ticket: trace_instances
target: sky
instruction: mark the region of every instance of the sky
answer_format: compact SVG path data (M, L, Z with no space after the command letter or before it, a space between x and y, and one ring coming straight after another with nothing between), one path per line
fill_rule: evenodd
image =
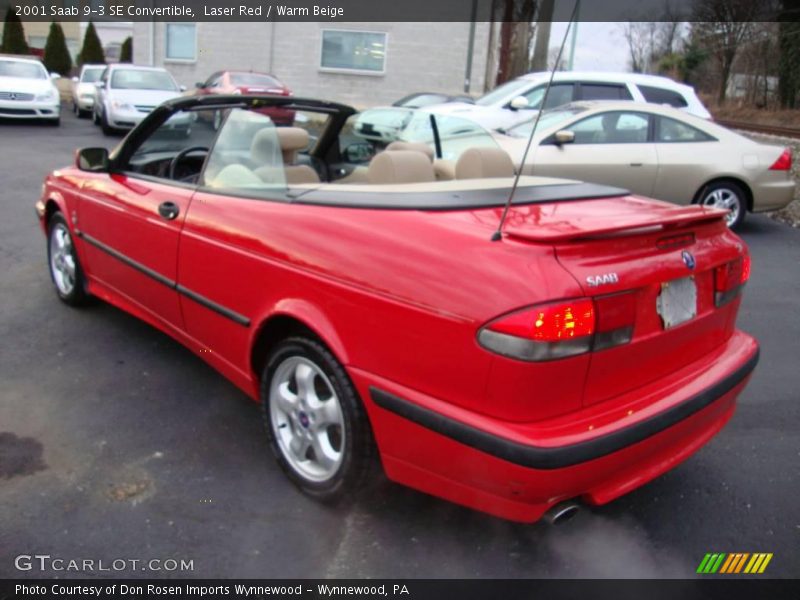
M619 22L580 22L578 25L573 70L594 71L628 71L628 46L623 34L623 24ZM558 48L562 41L568 22L554 22L551 27L550 42L550 47ZM563 55L565 59L569 56L572 32L566 43Z

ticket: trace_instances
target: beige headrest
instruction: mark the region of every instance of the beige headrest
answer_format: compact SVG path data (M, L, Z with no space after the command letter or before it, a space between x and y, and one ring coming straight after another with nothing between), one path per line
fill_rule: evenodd
M386 147L386 151L401 151L405 150L421 152L427 156L432 163L434 159L434 152L432 148L426 144L419 142L415 142L393 141Z
M307 131L298 127L279 127L275 130L277 131L281 149L285 151L297 151L306 148L309 142L310 137Z
M426 156L420 152L407 150L398 150L400 151L383 152L375 156L370 162L367 175L370 184L394 184L428 182L433 182L435 178L432 164Z
M483 147L479 148L471 148L462 153L455 166L455 179L465 179L511 177L515 175L513 162L507 152L498 148Z
M275 162L277 158L277 140L273 128L269 127L265 127L257 132L253 138L250 151L252 160L259 164L271 164Z

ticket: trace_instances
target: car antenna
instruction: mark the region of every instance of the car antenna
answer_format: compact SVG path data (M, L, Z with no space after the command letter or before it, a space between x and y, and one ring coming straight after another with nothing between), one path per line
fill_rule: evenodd
M576 0L571 16L569 21L555 62L551 70L550 76L546 86L542 100L538 111L524 152L510 192L502 212L497 228L491 237L491 241L500 241L502 238L502 229L516 192L525 162L541 115L544 109L553 80L556 69L560 63L565 44L571 28L577 16L580 4L580 0Z

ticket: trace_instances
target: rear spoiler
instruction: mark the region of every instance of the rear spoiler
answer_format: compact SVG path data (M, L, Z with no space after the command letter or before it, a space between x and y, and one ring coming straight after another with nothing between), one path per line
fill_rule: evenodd
M721 220L727 214L728 210L696 205L666 209L656 205L652 211L615 217L612 213L605 218L590 218L582 219L577 215L564 215L558 220L550 218L534 227L506 225L504 232L508 237L543 243L550 243L577 240L605 238L655 232Z

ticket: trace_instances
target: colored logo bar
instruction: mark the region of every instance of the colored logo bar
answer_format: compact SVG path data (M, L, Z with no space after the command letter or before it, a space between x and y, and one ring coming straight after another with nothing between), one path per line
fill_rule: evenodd
M698 574L759 574L764 573L767 566L773 557L773 553L707 553L696 570Z

